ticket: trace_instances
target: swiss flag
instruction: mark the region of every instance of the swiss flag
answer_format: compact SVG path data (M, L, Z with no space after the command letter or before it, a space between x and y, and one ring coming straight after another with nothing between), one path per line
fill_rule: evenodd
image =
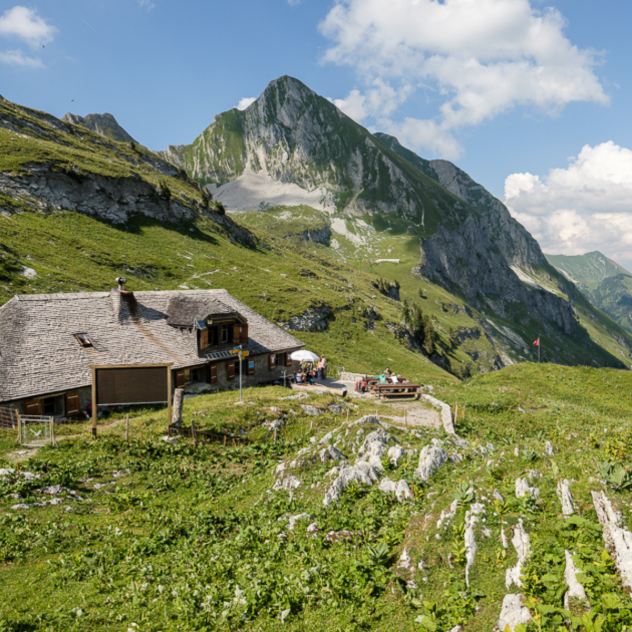
M539 339L535 339L537 340L533 342L533 346L540 346L540 339L538 338Z

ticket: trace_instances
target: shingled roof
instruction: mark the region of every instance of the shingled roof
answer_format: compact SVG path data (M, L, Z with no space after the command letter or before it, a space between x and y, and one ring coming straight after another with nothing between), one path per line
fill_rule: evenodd
M239 315L235 310L230 308L218 300L208 297L192 296L185 295L170 298L167 308L168 319L167 323L172 326L185 327L193 327L196 320L203 320L210 316L213 317L230 317Z
M197 333L194 329L175 327L168 324L170 304L176 304L183 299L191 299L194 305L215 306L222 314L237 313L248 323L249 342L246 347L252 355L278 352L303 347L304 343L278 327L232 296L224 289L178 291L153 291L129 293L111 292L16 296L0 308L0 402L30 397L91 385L91 365L151 363L172 363L177 368L202 364L208 359L198 354ZM88 336L92 346L83 347L74 336L81 333Z

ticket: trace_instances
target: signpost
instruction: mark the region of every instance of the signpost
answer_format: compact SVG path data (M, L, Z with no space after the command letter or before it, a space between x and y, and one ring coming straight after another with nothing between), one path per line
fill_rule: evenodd
M240 379L239 377L240 397L240 404L242 401L242 359L249 356L249 350L242 350L242 345L234 347L231 351L231 353L238 354L239 360L239 371Z

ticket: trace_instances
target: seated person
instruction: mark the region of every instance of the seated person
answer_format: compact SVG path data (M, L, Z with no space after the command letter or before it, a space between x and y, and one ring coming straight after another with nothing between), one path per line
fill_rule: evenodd
M398 384L399 381L397 375L393 374L391 378L393 384Z
M302 374L297 372L296 377L296 383L302 383Z
M386 367L386 368L383 374L384 376L389 377L393 374L392 373L389 368L390 367Z

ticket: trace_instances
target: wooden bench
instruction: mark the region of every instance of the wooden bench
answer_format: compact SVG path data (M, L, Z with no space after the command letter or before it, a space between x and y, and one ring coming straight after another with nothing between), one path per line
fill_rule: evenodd
M393 398L410 397L416 399L420 396L420 384L408 383L404 384L400 383L395 384L379 384L375 385L373 392L384 401Z

